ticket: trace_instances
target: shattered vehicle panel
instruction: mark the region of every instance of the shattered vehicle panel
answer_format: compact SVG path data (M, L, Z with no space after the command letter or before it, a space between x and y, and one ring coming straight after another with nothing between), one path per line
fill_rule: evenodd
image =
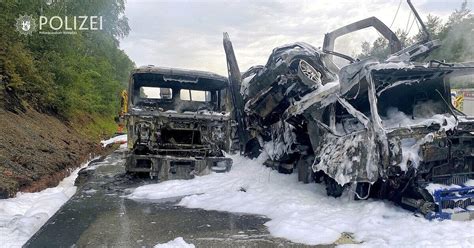
M467 117L452 106L449 79L458 75L473 74L474 68L436 61L419 62L440 45L438 41L427 40L404 49L393 32L374 16L339 29L326 35L323 50L317 49L306 43L295 43L274 49L266 65L253 67L242 74L241 95L245 104L246 129L250 138L246 145L245 153L253 158L263 150L270 156L265 165L272 166L285 173L292 173L296 168L299 180L306 183L310 181L325 182L328 195L338 197L347 189L353 193L356 199L365 199L373 197L391 200L406 208L431 216L442 207L447 205L465 208L472 203L468 196L454 204L452 199L443 204L435 203L434 195L426 189L434 184L461 185L474 178L474 119ZM375 27L389 42L392 54L383 62L373 58L360 60L332 51L335 39L339 36L368 27ZM349 60L350 64L339 69L333 62L333 55ZM237 62L228 60L228 64Z
M146 66L132 71L129 87L129 103L127 116L128 142L128 147L126 167L127 172L136 173L149 173L151 177L156 177L161 181L171 179L187 179L192 178L196 175L203 175L211 171L222 172L229 171L232 164L231 159L225 158L223 152L229 151L231 134L231 120L230 115L227 111L227 94L228 82L226 78L212 73L169 68L162 68L151 66Z

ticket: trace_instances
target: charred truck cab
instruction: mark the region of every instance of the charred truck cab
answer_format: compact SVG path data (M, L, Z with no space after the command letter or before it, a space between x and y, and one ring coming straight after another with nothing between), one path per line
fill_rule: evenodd
M212 171L219 172L225 172L230 170L232 163L232 159L224 157L224 151L229 151L231 143L231 122L230 115L226 110L226 105L228 82L226 78L213 73L169 68L162 68L151 66L146 66L132 71L129 84L129 95L127 119L128 143L128 150L126 154L126 171L130 173L149 173L150 177L156 178L160 181L171 179L189 179L197 175L203 175Z

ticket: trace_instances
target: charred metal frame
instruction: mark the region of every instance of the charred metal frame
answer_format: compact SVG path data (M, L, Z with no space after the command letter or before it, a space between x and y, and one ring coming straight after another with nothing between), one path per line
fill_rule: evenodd
M171 179L187 179L192 178L196 175L204 175L211 171L220 172L230 171L232 159L224 157L223 151L229 152L232 144L233 129L228 107L227 98L228 82L226 78L209 72L195 71L172 68L163 68L151 66L147 66L132 71L129 86L129 111L126 115L128 133L128 150L126 154L126 171L130 173L147 173L153 178L157 178L161 181ZM140 87L154 87L172 89L166 91L169 96L165 99L142 99L139 95ZM209 92L210 102L198 102L180 99L180 93L183 89Z

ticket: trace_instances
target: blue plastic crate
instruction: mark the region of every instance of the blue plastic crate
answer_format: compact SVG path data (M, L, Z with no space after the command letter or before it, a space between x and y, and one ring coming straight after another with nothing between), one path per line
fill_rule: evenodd
M462 186L459 188L448 189L444 189L436 190L433 195L435 203L438 205L438 211L431 213L426 216L429 219L472 219L474 216L474 211L468 209L468 207L474 205L474 187L470 186ZM446 209L455 209L456 207L456 212L447 212Z

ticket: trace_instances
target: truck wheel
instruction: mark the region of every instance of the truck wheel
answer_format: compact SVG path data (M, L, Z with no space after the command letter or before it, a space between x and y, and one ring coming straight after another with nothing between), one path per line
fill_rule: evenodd
M344 187L339 184L332 178L326 175L324 179L325 180L327 195L330 196L334 197L336 198L341 196L343 192L344 188Z
M250 159L256 158L260 155L261 151L261 147L260 144L256 138L255 138L248 141L245 147L245 153Z
M325 176L326 176L324 172L320 170L321 171L319 171L312 173L312 177L315 183L319 183L317 184L323 183Z
M294 169L292 168L285 168L284 166L280 165L278 165L278 172L282 174L292 174Z

